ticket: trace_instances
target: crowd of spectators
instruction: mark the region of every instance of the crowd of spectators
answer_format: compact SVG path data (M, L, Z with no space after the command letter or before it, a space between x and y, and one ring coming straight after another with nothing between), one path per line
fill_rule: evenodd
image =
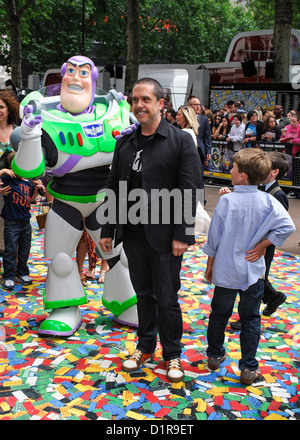
M239 126L242 139L243 147L255 146L257 141L270 141L268 142L284 141L294 143L293 156L300 156L300 113L295 110L290 110L285 116L283 113L283 106L276 104L273 110L265 109L258 105L254 110L247 111L244 101L229 101L220 109L212 111L208 106L201 105L200 113L208 118L212 140L229 140L230 134L234 125ZM176 119L177 111L173 108L168 96L165 101L164 116L169 123L178 126Z
M232 148L234 152L238 151L243 148L251 148L255 147L262 142L276 142L292 144L292 157L300 157L300 112L293 109L284 114L282 105L276 104L272 110L268 109L264 109L260 106L255 107L255 109L247 110L247 105L242 101L230 101L222 108L212 111L209 107L202 105L196 109L189 105L189 110L190 114L196 110L199 123L199 114L207 118L210 130L211 141L226 141ZM165 106L163 110L163 115L168 122L182 129L182 124L178 124L177 112L173 107L168 95L165 101ZM195 97L190 97L188 103L194 98L199 99Z

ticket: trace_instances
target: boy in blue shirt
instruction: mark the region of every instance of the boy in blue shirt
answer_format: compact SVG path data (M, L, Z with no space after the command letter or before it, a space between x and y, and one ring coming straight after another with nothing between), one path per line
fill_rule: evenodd
M14 288L14 280L17 275L16 281L28 286L32 281L29 276L29 269L27 263L29 256L31 244L31 226L30 222L31 214L30 215L31 202L37 197L39 189L45 190L40 180L32 182L17 176L10 170L3 169L1 173L2 186L0 191L4 196L4 206L0 215L4 218L4 240L5 248L3 256L3 269L4 289L11 290ZM11 152L7 158L10 164L16 152Z
M237 293L241 296L238 308L241 323L240 343L242 356L239 365L241 372L240 379L242 383L251 384L262 375L255 357L260 337L260 317L259 310L264 288L265 263L264 254L266 247L272 244L279 247L295 230L295 226L286 210L276 199L269 194L258 190L257 186L265 180L271 171L271 161L267 154L258 148L241 150L233 156L234 161L231 176L234 189L232 193L223 195L219 200L212 217L207 240L203 247L203 251L208 255L207 266L205 276L207 281L215 285L207 334L208 346L207 351L209 368L216 370L226 357L224 345L225 331L229 319L232 313Z

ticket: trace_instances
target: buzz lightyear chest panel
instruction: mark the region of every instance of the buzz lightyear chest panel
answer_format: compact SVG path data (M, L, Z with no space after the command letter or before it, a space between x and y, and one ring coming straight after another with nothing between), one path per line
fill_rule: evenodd
M98 104L93 114L84 116L86 120L82 121L83 115L79 115L68 119L68 115L62 115L62 112L55 110L48 113L43 122L43 129L50 135L58 150L69 154L73 154L81 156L91 156L100 151L109 153L114 151L116 142L115 138L125 127L129 125L129 118L126 118L127 111L123 112L122 104L116 108L116 113L110 117L105 115L101 117L102 114L106 112L106 106L100 106L105 108L99 108Z
M42 127L49 135L59 151L83 157L91 156L98 152L111 153L115 150L116 137L123 130L130 125L129 111L130 111L129 105L122 95L113 90L106 95L96 95L92 107L93 111L89 113L83 113L74 115L57 108L60 101L59 96L43 96L42 91L30 93L21 103L20 109L22 109L28 104L32 105L34 109L33 114L41 114L43 121Z

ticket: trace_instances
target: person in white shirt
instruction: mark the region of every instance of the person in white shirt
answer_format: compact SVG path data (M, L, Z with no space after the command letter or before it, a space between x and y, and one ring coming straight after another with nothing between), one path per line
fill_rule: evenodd
M226 139L227 142L232 142L233 144L233 151L236 152L242 149L243 148L243 144L242 142L245 137L245 126L243 122L242 121L242 117L240 114L236 114L233 119L233 123L230 131Z

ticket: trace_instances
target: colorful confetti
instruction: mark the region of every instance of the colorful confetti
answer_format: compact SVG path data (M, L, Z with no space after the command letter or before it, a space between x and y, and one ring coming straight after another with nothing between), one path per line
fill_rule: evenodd
M287 301L270 317L262 317L260 342L257 354L263 377L249 386L240 384L238 362L240 356L239 333L228 326L226 333L227 357L218 371L210 371L207 365L206 348L206 334L213 289L204 279L206 256L201 252L205 236L198 236L196 244L185 256L182 268L182 281L180 300L184 323L184 333L182 341L182 359L185 370L184 380L176 384L168 383L161 347L158 343L154 361L143 366L139 371L129 374L122 371L122 361L134 350L136 341L136 329L116 323L109 311L102 306L102 285L88 281L87 290L89 303L81 307L83 322L79 330L71 337L65 339L40 337L38 333L39 325L48 313L43 309L42 294L45 284L47 264L43 258L43 232L37 229L35 217L37 209L34 205L32 218L33 234L30 261L30 269L33 284L24 288L19 283L11 293L0 288L0 420L102 420L113 421L124 420L137 422L146 420L190 423L202 420L292 420L300 419L300 365L299 357L300 325L299 303L300 295L300 257L277 251L269 276L275 286L287 295ZM236 308L232 320L238 318Z

